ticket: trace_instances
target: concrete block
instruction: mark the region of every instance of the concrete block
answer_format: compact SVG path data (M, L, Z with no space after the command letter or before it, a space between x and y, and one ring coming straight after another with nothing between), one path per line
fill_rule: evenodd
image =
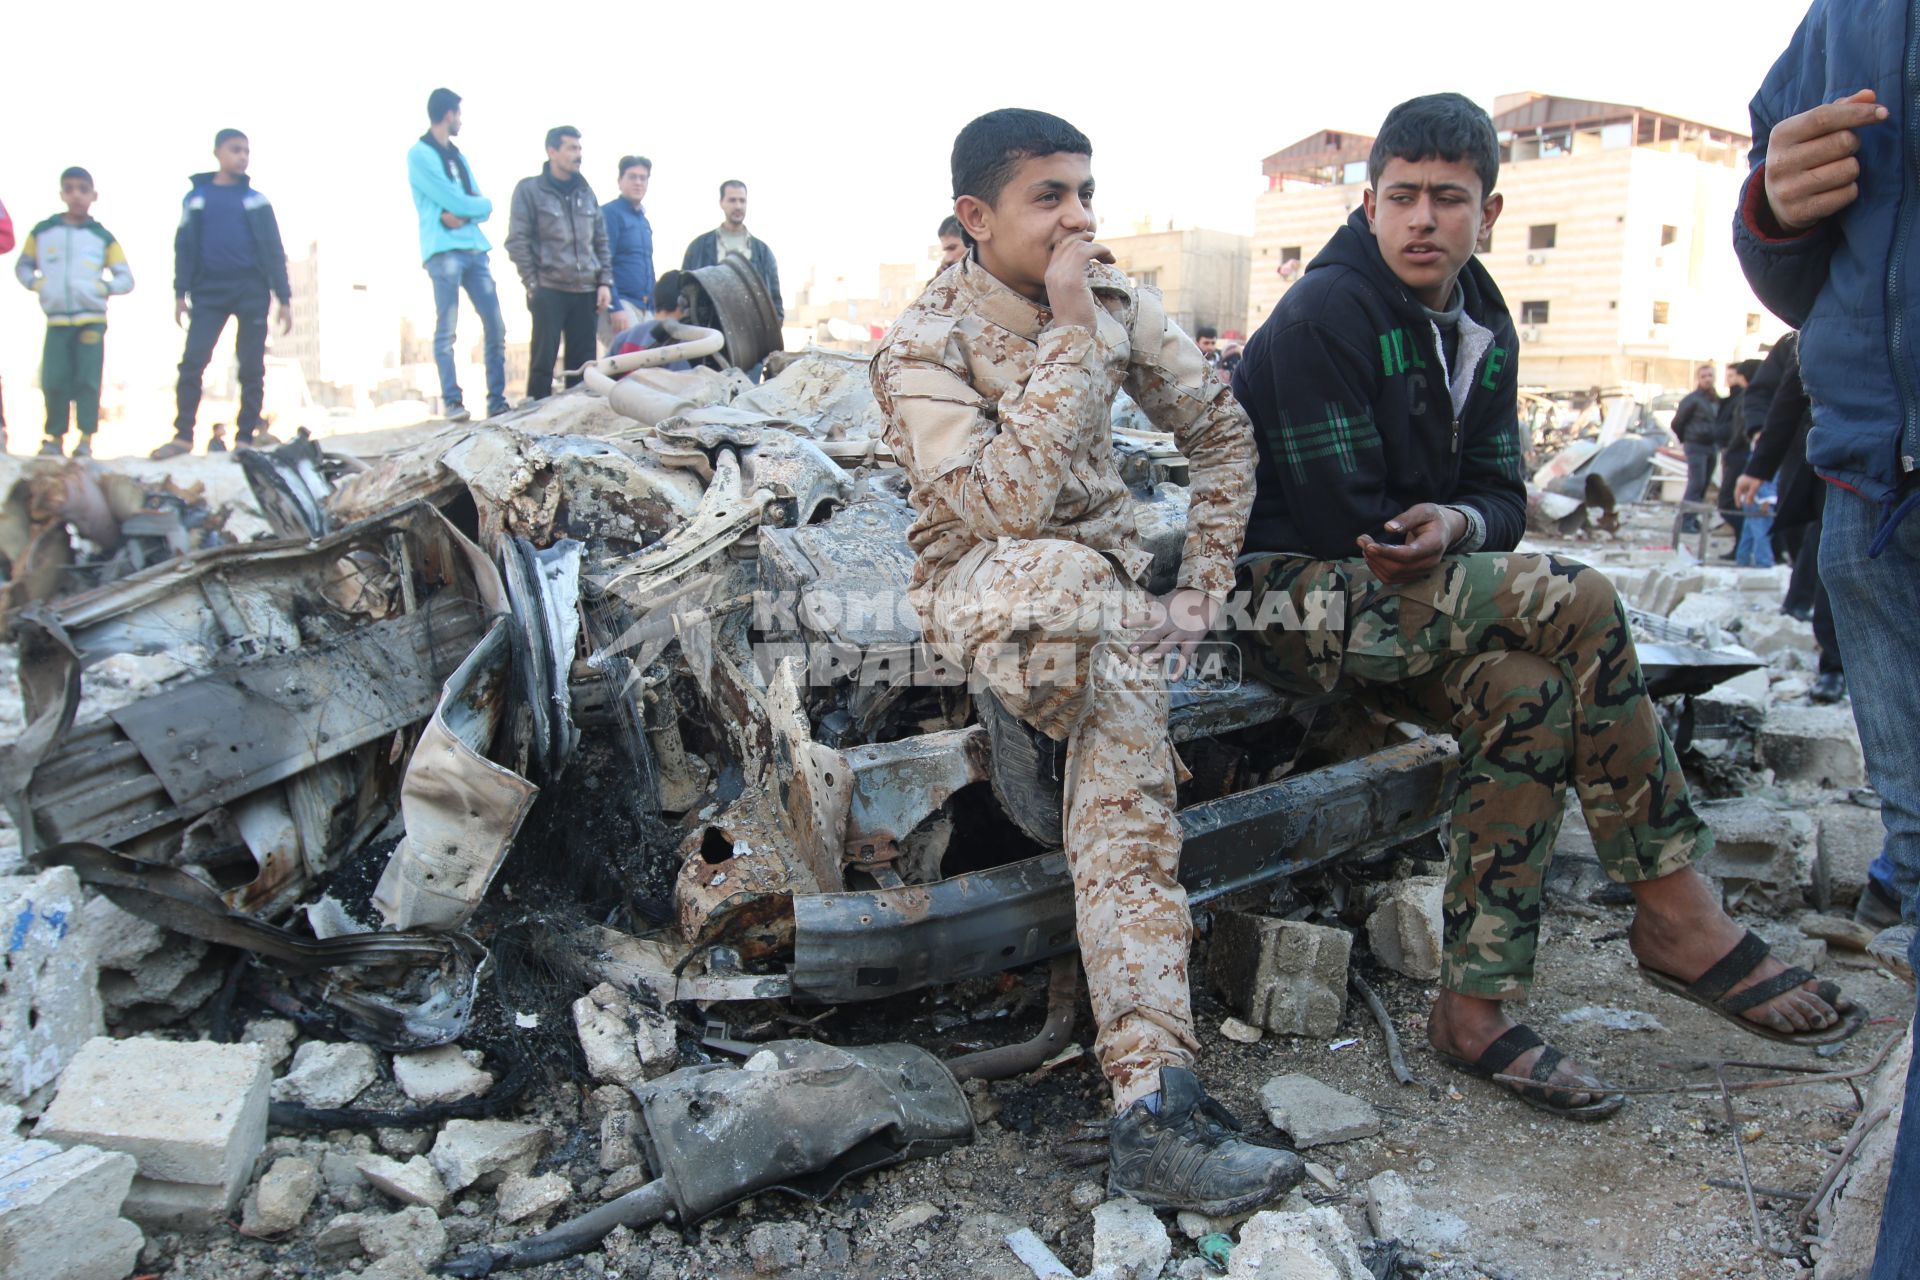
M135 1162L126 1155L81 1145L63 1149L45 1141L26 1141L0 1152L0 1280L123 1280L133 1269L145 1239L137 1226L120 1216L121 1206L134 1175Z
M1337 1090L1306 1074L1289 1074L1272 1078L1260 1089L1261 1104L1273 1126L1290 1136L1296 1149L1359 1139L1381 1132L1380 1114L1367 1102Z
M503 1179L497 1192L496 1211L499 1220L506 1223L517 1223L543 1217L572 1197L573 1187L570 1181L560 1174L551 1172L543 1175L512 1174Z
M1243 913L1225 912L1216 917L1209 964L1210 981L1244 1019L1273 1031L1299 1035L1325 1036L1336 1031L1344 1014L1352 937L1344 930Z
M1775 707L1762 724L1755 749L1760 763L1773 770L1777 781L1807 783L1834 790L1865 785L1863 756L1851 710L1845 706Z
M1350 1230L1336 1209L1321 1207L1301 1211L1256 1213L1242 1228L1227 1269L1227 1280L1371 1280L1372 1274L1362 1259Z
M292 1021L284 1019L258 1019L247 1022L240 1037L243 1043L259 1043L266 1049L269 1066L275 1071L291 1058L298 1035L298 1028Z
M445 1103L483 1094L490 1090L495 1077L478 1066L479 1053L461 1050L458 1045L445 1045L414 1053L396 1055L393 1060L394 1080L411 1101L422 1104Z
M1095 1273L1102 1274L1102 1267L1116 1280L1158 1280L1172 1254L1172 1242L1154 1210L1129 1198L1110 1199L1094 1209L1092 1254Z
M362 1156L356 1163L357 1169L371 1185L405 1205L426 1207L438 1214L445 1212L450 1195L440 1176L425 1156L415 1155L403 1163L387 1156Z
M151 1231L205 1232L222 1227L232 1217L237 1196L231 1197L226 1187L154 1180L136 1176L123 1204L122 1213Z
M1727 905L1798 914L1812 895L1819 862L1815 824L1802 812L1774 808L1756 799L1738 798L1697 804L1697 810L1714 834L1713 849L1697 864L1700 871L1721 881Z
M505 1121L456 1119L445 1124L428 1157L450 1192L457 1192L475 1184L489 1189L511 1173L528 1173L547 1146L552 1135L540 1126Z
M102 1037L89 1041L69 1065L51 1105L41 1118L35 1136L66 1144L88 1144L129 1154L139 1165L140 1179L153 1184L183 1184L212 1191L227 1214L237 1205L265 1142L270 1074L261 1045L163 1041L143 1038L116 1041Z
M1469 1228L1467 1223L1456 1215L1426 1208L1418 1204L1403 1176L1395 1170L1386 1170L1369 1179L1366 1185L1368 1222L1375 1235L1380 1238L1395 1238L1420 1250L1442 1252L1459 1249L1465 1242Z
M1882 848L1887 836L1880 809L1849 803L1815 805L1808 812L1817 824L1819 861L1826 872L1831 909L1850 911L1866 888L1869 867Z
M1374 956L1393 971L1424 981L1435 980L1440 973L1443 946L1441 907L1445 880L1436 876L1424 876L1393 882L1366 921L1369 940Z
M1692 595L1675 606L1668 616L1674 623L1691 628L1725 630L1733 623L1747 615L1750 602L1736 593L1724 591L1704 591Z
M243 1211L242 1232L256 1236L278 1236L294 1230L303 1222L321 1187L320 1173L312 1161L295 1156L283 1156L274 1163L247 1198Z
M0 968L0 1101L24 1102L54 1082L87 1042L104 1031L103 1009L98 992L98 972L92 941L80 924L82 897L79 881L72 868L58 867L34 875L0 877L0 940L5 946L5 963Z
M347 1106L379 1077L379 1060L375 1051L366 1045L354 1042L327 1043L308 1042L297 1049L287 1074L272 1084L272 1100L291 1101L317 1108L339 1108Z

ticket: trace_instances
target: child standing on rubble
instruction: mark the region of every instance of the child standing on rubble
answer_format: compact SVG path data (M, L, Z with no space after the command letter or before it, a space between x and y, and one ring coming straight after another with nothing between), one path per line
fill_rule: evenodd
M48 322L41 377L46 409L45 439L39 452L43 456L64 456L63 440L70 419L76 420L80 436L72 456L91 457L91 440L98 426L108 296L130 292L135 283L122 246L89 212L97 197L91 173L77 165L61 173L61 194L66 210L35 225L22 246L15 274L23 286L37 293Z

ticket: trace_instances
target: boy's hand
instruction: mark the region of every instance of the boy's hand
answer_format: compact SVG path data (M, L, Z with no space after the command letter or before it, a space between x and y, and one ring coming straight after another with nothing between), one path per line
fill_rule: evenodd
M1887 119L1888 109L1877 104L1874 90L1867 89L1780 121L1770 132L1765 170L1765 194L1778 229L1790 236L1800 235L1853 202L1858 195L1860 141L1854 130Z
M291 306L289 301L281 301L278 305L278 329L280 334L284 336L291 332L292 324Z
M1182 588L1158 599L1158 621L1130 646L1132 652L1156 655L1177 652L1178 656L1170 673L1176 679L1185 672L1191 662L1195 648L1209 633L1221 607L1221 603L1197 588Z
M174 309L175 322L177 327L184 327L190 312L189 300L184 296L177 296Z
M1756 477L1743 475L1737 479L1735 497L1737 507L1742 509L1755 500L1757 493L1762 481Z
M1082 326L1092 331L1096 322L1095 303L1086 276L1088 265L1095 260L1111 264L1115 261L1111 250L1091 238L1091 233L1083 233L1055 244L1044 282L1050 307L1058 324Z
M468 220L449 211L443 211L440 216L441 224L448 229L457 229L467 224Z
M1413 581L1425 575L1438 563L1446 551L1466 532L1464 516L1450 508L1431 503L1420 503L1387 522L1386 531L1404 536L1400 545L1384 544L1363 533L1356 541L1370 569L1385 582L1395 584Z

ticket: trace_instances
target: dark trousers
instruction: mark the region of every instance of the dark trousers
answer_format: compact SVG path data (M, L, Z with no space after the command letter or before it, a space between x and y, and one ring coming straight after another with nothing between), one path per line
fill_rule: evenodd
M43 352L41 378L46 410L45 435L56 439L64 436L70 419L75 420L82 437L90 437L98 427L103 364L105 323L75 325L48 325Z
M1747 441L1743 440L1726 448L1721 455L1720 482L1717 503L1718 507L1731 526L1737 542L1745 518L1739 513L1735 497L1738 480L1744 472L1749 459L1750 449Z
M1718 456L1718 451L1713 445L1688 443L1683 446L1688 468L1688 478L1683 497L1686 502L1697 503L1704 501L1706 491L1712 481L1714 469ZM1686 518L1684 529L1690 532L1698 529L1698 517L1690 514Z
M202 393L202 378L230 317L238 322L235 348L241 392L235 437L246 441L260 425L264 388L264 363L270 295L266 282L256 275L236 279L216 278L197 281L189 295L191 307L185 351L178 367L175 432L178 437L192 438Z
M530 301L532 328L527 396L533 400L551 395L553 372L563 336L565 340L565 364L568 369L576 369L597 358L596 332L597 324L596 295L592 293L570 293L540 287L535 290ZM564 385L571 388L580 382L579 376L569 374Z

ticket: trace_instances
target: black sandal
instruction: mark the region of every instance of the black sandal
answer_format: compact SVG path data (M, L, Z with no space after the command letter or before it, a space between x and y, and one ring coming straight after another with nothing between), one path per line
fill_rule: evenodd
M1535 1085L1507 1085L1510 1091L1522 1101L1535 1108L1568 1119L1590 1122L1604 1119L1618 1112L1626 1102L1625 1094L1607 1093L1599 1101L1582 1106L1569 1106L1564 1100L1576 1093L1605 1093L1596 1081L1591 1088L1548 1084L1566 1055L1541 1039L1529 1026L1517 1023L1488 1045L1476 1060L1469 1061L1435 1050L1441 1061L1456 1070L1488 1081L1504 1074L1516 1059L1535 1047L1545 1047L1529 1074Z
M1847 1010L1840 1009L1841 991L1836 983L1823 980L1813 993L1840 1014L1840 1022L1814 1032L1786 1033L1741 1016L1745 1012L1816 979L1813 974L1797 965L1730 996L1729 990L1750 975L1770 954L1770 946L1758 934L1748 929L1739 943L1691 984L1642 963L1641 972L1658 987L1701 1006L1750 1033L1782 1043L1815 1046L1839 1042L1853 1036L1867 1021L1868 1011L1857 1003Z

